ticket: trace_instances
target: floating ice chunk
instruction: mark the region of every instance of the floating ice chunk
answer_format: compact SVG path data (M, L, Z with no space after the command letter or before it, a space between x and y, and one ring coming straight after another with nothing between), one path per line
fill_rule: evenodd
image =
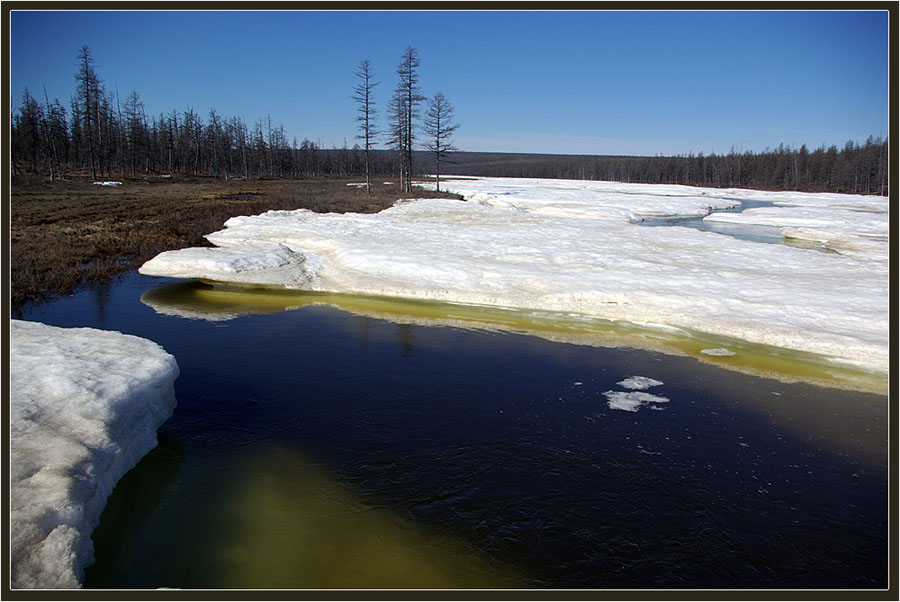
M711 356L734 356L738 354L730 350L723 348L711 348L709 349L701 349L700 353Z
M648 377L640 376L633 376L617 383L624 388L634 390L645 390L651 387L663 385L663 382Z
M33 322L10 321L10 491L10 522L11 584L12 588L80 588L85 566L94 560L90 535L116 482L157 444L156 430L171 414L176 403L173 386L179 370L174 358L153 342L133 336L86 328L64 329Z
M633 412L637 412L641 406L652 403L656 404L670 402L668 398L640 391L630 391L626 392L609 390L603 393L608 399L608 405L610 409L615 409Z

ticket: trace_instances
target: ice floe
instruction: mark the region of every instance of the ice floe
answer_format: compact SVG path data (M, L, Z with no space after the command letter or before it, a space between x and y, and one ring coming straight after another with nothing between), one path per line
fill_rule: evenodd
M411 298L532 310L547 310L691 330L867 363L876 370L887 371L889 339L889 285L886 201L858 195L827 195L694 188L684 186L503 178L482 178L444 181L441 187L460 194L467 200L429 199L401 202L378 214L319 214L304 210L278 211L229 219L222 230L206 236L218 249L172 251L151 260L139 270L144 274L330 292ZM742 200L766 200L785 205L748 210L735 216L762 215L768 224L788 228L814 227L819 232L829 231L830 254L784 245L759 243L690 228L641 226L643 218L658 216L703 216L715 209L739 205Z
M700 354L701 353L705 355L712 356L725 357L738 355L736 353L728 349L724 348L710 348L700 350Z
M640 376L633 376L617 383L621 387L632 390L645 390L655 386L659 386L664 384L663 382L648 377Z
M11 587L16 588L63 589L80 587L85 567L93 561L91 534L117 481L157 444L156 430L171 414L175 405L174 382L179 370L174 358L153 342L135 336L86 328L64 329L33 322L10 321L10 465L10 519Z
M663 396L647 393L643 391L615 391L611 390L604 393L608 400L608 405L610 409L623 410L633 412L637 412L641 406L649 404L668 403L669 399Z
M659 410L663 408L653 404L668 403L670 399L666 397L645 392L648 388L663 386L663 382L649 377L634 375L616 383L627 391L619 391L609 390L602 394L608 398L608 408L636 412L643 406L650 405L651 409Z

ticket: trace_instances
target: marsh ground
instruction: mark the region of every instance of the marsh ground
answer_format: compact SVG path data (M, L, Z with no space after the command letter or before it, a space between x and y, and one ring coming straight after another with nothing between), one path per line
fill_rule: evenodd
M303 208L318 212L352 212L373 213L389 207L400 198L459 197L416 187L410 195L402 193L398 184L384 185L388 178L376 178L369 195L362 186L349 186L360 179L265 180L227 181L209 178L149 177L122 180L122 186L97 186L86 175L56 182L12 181L9 209L11 311L15 314L28 304L69 292L83 281L101 281L137 267L162 251L190 246L209 246L203 235L220 229L228 218L239 215L251 215L270 210L289 210Z

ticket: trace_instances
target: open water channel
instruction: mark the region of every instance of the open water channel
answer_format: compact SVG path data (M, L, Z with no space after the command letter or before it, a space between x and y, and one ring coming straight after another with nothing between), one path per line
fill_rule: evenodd
M555 316L339 296L220 289L133 274L33 309L21 317L63 327L90 326L151 338L176 357L180 367L175 414L159 430L159 445L125 476L113 493L94 536L96 562L87 570L87 588L885 588L888 574L888 408L885 376L858 375L814 358L728 341ZM627 410L611 408L609 392L629 392L622 382L636 375L660 381L644 392L666 399ZM709 348L728 348L734 355L709 354Z

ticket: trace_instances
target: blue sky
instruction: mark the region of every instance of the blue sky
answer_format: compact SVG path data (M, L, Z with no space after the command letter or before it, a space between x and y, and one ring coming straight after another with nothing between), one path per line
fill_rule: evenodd
M886 11L665 12L659 11L420 11L231 11L225 12L13 11L10 16L10 94L15 109L26 87L42 102L44 90L67 106L75 88L76 56L81 45L89 45L99 77L123 99L136 89L150 115L193 109L206 117L212 107L221 115L243 117L250 127L268 115L292 137L313 139L327 146L353 145L357 134L352 90L358 81L353 72L362 59L369 58L380 85L374 89L380 116L397 80L396 69L408 45L419 50L421 90L428 96L441 90L456 108L456 144L461 150L640 155L728 152L730 148L759 151L779 144L816 147L888 134L888 17Z

